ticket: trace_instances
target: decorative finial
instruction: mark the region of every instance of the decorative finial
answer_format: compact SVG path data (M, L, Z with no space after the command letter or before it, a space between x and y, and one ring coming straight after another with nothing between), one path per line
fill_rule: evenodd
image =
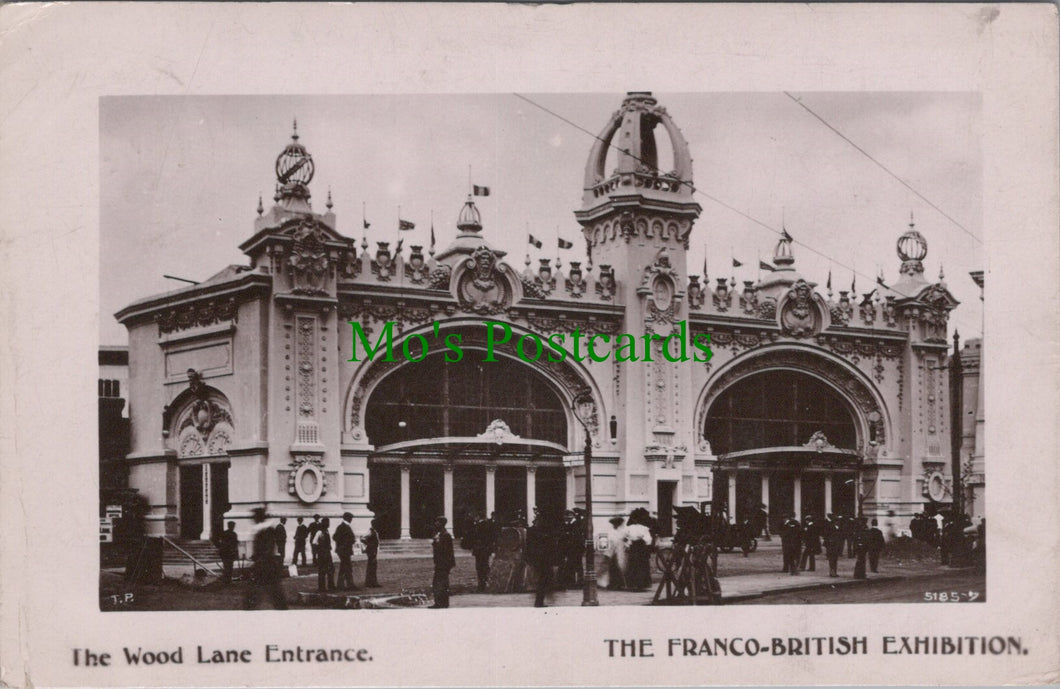
M909 225L910 229L915 229L914 215L912 210L910 213L910 220Z
M329 187L327 198L325 205L329 212L333 208L332 195L331 190Z
M257 213L260 217L264 212L263 201L261 193L259 191L259 196L257 208Z
M525 259L525 264L528 269L530 267L531 261L528 250Z
M293 123L293 128L292 139L296 141L300 138L299 137L297 129L297 120L298 119L294 118Z
M943 267L942 263L940 261L939 282L943 283L945 279Z
M276 187L274 195L274 201L278 203L282 197L281 193L281 189L279 184L277 184Z

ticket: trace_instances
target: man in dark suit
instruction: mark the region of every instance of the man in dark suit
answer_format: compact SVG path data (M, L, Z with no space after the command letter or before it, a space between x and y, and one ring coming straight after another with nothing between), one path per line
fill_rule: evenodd
M804 571L815 571L815 556L821 552L821 544L820 529L811 515L806 515L804 519L802 536L803 548L800 564L800 569Z
M830 513L827 516L822 528L822 537L829 566L829 577L838 577L837 571L838 561L842 553L844 541L844 536L842 528L836 519L834 514Z
M553 568L558 559L560 544L559 527L546 518L540 516L526 532L525 560L532 568L537 578L537 582L534 607L545 607L545 595L551 591L553 582Z
M491 524L482 514L476 513L474 522L471 528L470 548L475 559L478 582L478 591L483 593L486 589L490 568L490 558L495 549L494 530Z
M365 581L365 587L370 588L375 588L380 586L377 579L377 559L379 546L378 519L373 519L367 534L361 538L367 558Z
M303 522L303 517L297 517L297 526L294 535L294 550L291 564L297 564L299 555L301 555L302 565L306 566L306 554L305 550L307 541L309 537L309 528Z
M235 528L235 522L230 520L227 524L227 530L220 535L218 543L218 550L223 566L222 582L226 584L231 582L233 569L233 564L238 555L238 537L234 530Z
M880 554L885 546L885 541L883 533L878 527L878 519L873 519L871 523L871 527L868 531L866 537L866 549L868 560L869 568L872 573L878 573L878 567Z
M433 609L449 608L449 578L450 572L455 566L455 559L452 536L446 531L447 517L439 516L434 521L434 534L432 540L432 547L434 570L432 589L435 603L429 607Z
M285 552L287 540L286 521L287 521L286 517L281 517L275 528L275 533L276 543L280 564L282 565L285 559Z
M337 588L348 590L356 590L353 579L352 564L353 546L356 539L350 523L353 517L352 513L346 512L343 515L343 520L336 529L333 536L336 554L339 558L339 564Z
M855 527L853 536L854 548L856 559L853 577L857 579L863 579L867 578L866 571L866 557L868 541L868 532L867 519L864 517L859 517L854 520Z
M798 575L799 569L799 559L801 547L801 524L792 513L785 522L781 525L780 534L782 544L783 564L782 572Z
M331 553L331 537L329 533L330 522L328 518L323 518L313 538L313 547L314 557L318 570L318 591L323 592L335 588L333 577L333 563Z

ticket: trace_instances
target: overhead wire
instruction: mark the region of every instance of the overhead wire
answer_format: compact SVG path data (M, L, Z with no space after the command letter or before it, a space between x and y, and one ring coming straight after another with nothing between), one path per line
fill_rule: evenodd
M882 286L904 298L913 298L912 295L904 294L892 286L878 282L879 275L871 276L858 270L841 260L822 252L800 240L792 239L784 229L779 230L695 186L688 180L679 180L680 184L689 188L693 195L698 195L781 237L788 237L790 241L814 254L850 271L854 275L869 279L874 287ZM662 172L655 164L634 154L628 150L619 147L559 113L521 94L512 92L514 96L586 134L609 148L629 156L635 160L657 172ZM872 160L911 191L976 240L982 243L980 239L974 235L943 211L869 155L797 100L792 99L820 120L837 134ZM983 328L975 327L971 331L981 334ZM792 97L788 92L784 92L787 96ZM961 323L967 326L969 321ZM855 300L857 295L851 294Z

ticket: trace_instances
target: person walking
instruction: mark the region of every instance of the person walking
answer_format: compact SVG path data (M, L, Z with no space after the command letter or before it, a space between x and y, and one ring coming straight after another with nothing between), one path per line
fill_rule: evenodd
M838 577L838 561L843 551L844 537L841 526L837 521L834 514L829 513L826 518L821 533L824 546L829 565L829 577Z
M821 541L820 530L812 515L805 515L802 534L803 548L800 564L801 571L815 571L815 556L821 553Z
M879 527L877 519L873 519L871 523L871 527L868 531L867 536L867 553L869 568L872 573L878 573L878 567L880 555L885 546L885 538L883 533Z
M325 592L335 589L333 574L334 570L331 552L331 537L329 533L330 520L325 517L320 521L312 541L314 556L318 571L318 592Z
M797 576L799 568L799 558L801 546L801 536L802 526L792 513L780 528L780 534L782 546L783 562L782 572Z
M297 526L294 533L294 549L291 564L297 565L299 555L301 555L302 565L306 567L306 554L305 550L307 541L309 536L309 528L305 525L303 517L297 517Z
M858 579L863 579L867 578L866 571L866 557L868 541L868 529L865 517L859 517L855 522L855 529L853 534L854 550L856 559L853 578Z
M287 606L280 578L281 564L277 557L275 527L262 525L266 517L264 508L255 508L252 513L254 523L259 526L252 540L252 564L251 578L244 597L244 609L252 609L256 607L262 594L268 595L277 609L286 610Z
M480 513L475 513L473 523L470 529L471 541L470 548L475 560L479 592L484 592L487 586L490 569L490 559L495 550L494 530L490 522Z
M526 533L526 560L534 570L536 577L535 607L545 607L545 596L552 589L553 575L553 568L557 560L559 547L558 527L553 526L545 516L539 515Z
M597 583L600 588L619 590L624 589L624 582L622 568L619 563L619 551L624 552L626 547L625 539L624 518L620 516L614 516L609 521L611 528L606 534L607 538L607 546L603 553L603 566L597 577Z
M353 517L352 513L346 511L342 517L343 521L339 524L334 533L333 538L336 553L339 559L338 581L336 585L338 589L347 590L353 590L357 588L354 583L352 566L353 546L356 540L350 523Z
M223 570L221 581L225 584L231 583L234 562L238 555L238 537L235 531L235 522L230 520L227 524L227 529L220 535L218 545L218 551L222 562Z
M449 608L450 597L449 581L450 572L456 565L452 537L446 529L447 517L439 516L434 519L434 534L432 538L432 550L434 569L432 588L435 603L428 608L435 609Z
M285 553L287 540L286 521L287 521L286 517L280 517L279 522L275 527L275 532L276 544L280 565L285 561Z
M365 579L365 588L376 588L380 586L377 579L377 559L379 546L378 519L373 519L367 534L360 539L364 546L367 560Z

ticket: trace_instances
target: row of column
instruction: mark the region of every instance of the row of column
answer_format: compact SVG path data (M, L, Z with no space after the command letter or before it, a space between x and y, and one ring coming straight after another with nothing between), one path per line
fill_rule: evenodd
M402 464L400 474L400 515L401 519L400 538L404 540L411 539L411 508L410 504L411 486L411 464ZM443 473L443 495L444 515L451 526L454 522L453 485L454 473L452 465L445 465ZM495 509L495 466L487 466L485 474L486 516L490 515ZM527 465L526 514L529 518L536 504L536 482L534 476L536 467Z
M801 478L798 474L793 477L793 511L800 519L802 514L801 487ZM727 476L728 498L728 504L735 517L734 508L737 503L736 472L729 472ZM832 512L832 474L826 474L824 478L824 510L826 514ZM769 473L763 473L761 477L761 501L765 506L767 513L769 512L769 499L770 477Z

